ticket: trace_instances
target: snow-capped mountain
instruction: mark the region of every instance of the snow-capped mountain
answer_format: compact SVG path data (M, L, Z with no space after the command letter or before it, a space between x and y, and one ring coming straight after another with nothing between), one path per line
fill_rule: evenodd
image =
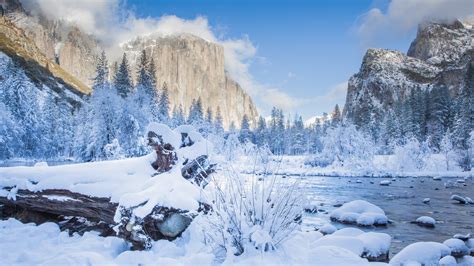
M304 121L304 126L307 128L309 128L313 126L317 123L321 123L330 121L332 119L331 114L326 114L326 113L320 116L313 116L309 118Z
M413 89L429 90L434 87L446 86L454 97L466 85L468 64L472 62L474 53L473 42L474 30L470 22L456 21L450 24L436 23L428 23L420 26L416 38L411 45L407 55L397 51L382 49L369 49L363 59L360 71L351 77L349 81L346 102L344 109L344 116L353 120L356 124L361 125L365 123L368 117L380 117L384 111L389 110L397 101L406 99Z

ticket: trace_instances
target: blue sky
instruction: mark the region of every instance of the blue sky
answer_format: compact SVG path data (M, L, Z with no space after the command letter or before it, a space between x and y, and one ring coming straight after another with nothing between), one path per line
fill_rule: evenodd
M330 111L336 103L343 105L345 98L344 91L339 89L329 97L322 97L344 85L350 76L358 71L363 56L367 47L380 47L406 51L414 35L414 30L406 34L391 39L384 36L367 41L356 34L356 28L361 16L372 8L386 9L387 1L358 0L334 1L211 1L128 0L127 5L132 8L138 17L173 15L186 19L193 19L197 16L205 16L215 34L227 38L240 38L246 34L257 49L256 57L252 58L249 70L256 81L268 87L277 88L292 97L307 100L290 107L285 108L287 112L302 114L306 118ZM259 96L254 98L262 114L267 115L269 107Z

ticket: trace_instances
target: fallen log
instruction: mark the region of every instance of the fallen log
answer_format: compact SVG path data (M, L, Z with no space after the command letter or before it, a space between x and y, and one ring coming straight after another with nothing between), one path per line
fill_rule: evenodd
M167 239L172 240L179 236L184 231L199 212L206 212L210 210L210 206L199 202L199 210L184 210L177 208L156 205L149 214L142 218L135 217L133 210L147 203L146 201L136 206L125 207L107 197L96 197L70 191L66 189L46 189L39 191L34 191L13 187L1 187L0 202L0 218L14 217L26 223L33 222L37 223L50 222L59 223L61 230L67 230L71 233L77 232L81 233L92 230L98 231L104 236L116 235L132 243L132 249L145 249L150 248L153 240ZM193 145L194 141L186 134L180 134L181 145L167 143L159 133L151 131L147 133L149 144L156 153L156 160L151 163L156 172L151 178L160 178L159 174L169 171L174 167L181 167L181 176L193 184L203 187L208 183L207 178L214 170L215 165L210 163L207 156L203 155L191 160L185 160L177 166L178 159L174 147L188 147Z

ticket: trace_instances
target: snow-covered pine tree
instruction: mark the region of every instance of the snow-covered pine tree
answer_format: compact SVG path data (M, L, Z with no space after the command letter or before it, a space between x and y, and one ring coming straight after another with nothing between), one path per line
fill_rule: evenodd
M223 133L224 132L223 123L223 119L220 108L218 105L217 109L214 124L214 128L215 132L214 133L219 135Z
M268 145L267 136L267 127L265 119L261 116L260 115L257 123L257 127L255 129L255 144L259 147L261 147L265 145Z
M273 107L271 112L271 116L269 134L269 138L273 140L270 143L270 149L273 154L283 154L285 151L285 124L283 112L279 108Z
M122 59L122 60L116 73L114 79L114 86L117 91L117 92L122 98L126 98L129 94L133 93L133 85L130 74L129 65L127 58L125 53L124 52Z
M253 142L253 135L250 129L250 127L249 120L247 115L244 115L242 119L241 124L240 132L238 137L241 143L252 142Z
M176 127L182 125L186 123L186 119L185 119L183 110L181 105L177 106L174 106L173 110L172 119L171 123L172 127Z
M39 105L37 100L39 96L37 91L35 85L28 81L28 79L22 70L10 62L7 68L8 74L7 79L2 82L4 91L3 94L4 102L14 119L24 130L17 131L22 134L18 136L18 144L21 144L17 151L16 156L28 158L41 157L41 145L42 141L41 118L39 117L40 111Z
M336 104L332 113L331 114L331 124L334 126L336 126L340 124L342 120L342 117L340 109L338 104Z
M169 94L168 89L166 83L164 83L163 86L161 95L160 95L158 108L159 114L159 121L165 124L169 124L170 122L169 111L170 113L170 107Z
M203 113L202 102L200 97L198 100L193 100L191 105L190 108L188 118L188 123L194 125L201 125L204 119Z
M291 154L298 155L300 155L306 152L307 144L306 135L303 121L301 116L300 115L296 115L293 124L292 131L293 131L292 135L292 139L290 139L291 143ZM337 110L338 108L336 104Z
M429 94L428 100L427 117L427 136L429 136L431 146L436 150L439 150L441 141L445 135L447 130L452 127L451 112L451 101L448 90L445 86L433 88Z
M13 116L2 101L0 101L0 160L9 159L17 155L21 146L23 146L19 137L23 134L23 130L14 118Z
M98 63L96 67L96 77L94 78L93 93L87 100L87 104L83 106L78 116L78 127L76 130L75 155L85 161L100 160L107 159L106 153L104 149L106 145L110 144L117 137L118 123L117 114L120 114L119 107L124 106L124 101L110 85L106 77L108 65L105 56ZM118 71L116 77L120 76Z

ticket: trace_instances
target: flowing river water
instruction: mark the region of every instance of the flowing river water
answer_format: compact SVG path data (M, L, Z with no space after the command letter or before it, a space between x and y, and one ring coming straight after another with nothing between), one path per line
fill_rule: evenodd
M339 204L358 199L366 200L382 208L392 223L385 227L358 227L364 231L373 231L386 233L392 236L392 243L390 253L391 257L409 244L421 241L429 241L442 242L458 233L465 234L474 232L474 205L466 205L450 200L451 195L456 194L474 198L474 183L472 179L468 179L461 183L457 183L457 178L443 178L439 180L434 180L430 177L406 178L397 178L388 186L380 186L380 181L386 179L376 178L331 177L305 176L307 177L290 177L301 179L301 188L306 196L317 205L320 210L317 214L305 214L303 222L306 229L317 228L323 224L330 223L339 228L354 226L341 224L336 222L330 222L329 213ZM431 216L437 221L435 228L426 228L410 223L421 216ZM424 198L431 198L429 203L423 203Z

